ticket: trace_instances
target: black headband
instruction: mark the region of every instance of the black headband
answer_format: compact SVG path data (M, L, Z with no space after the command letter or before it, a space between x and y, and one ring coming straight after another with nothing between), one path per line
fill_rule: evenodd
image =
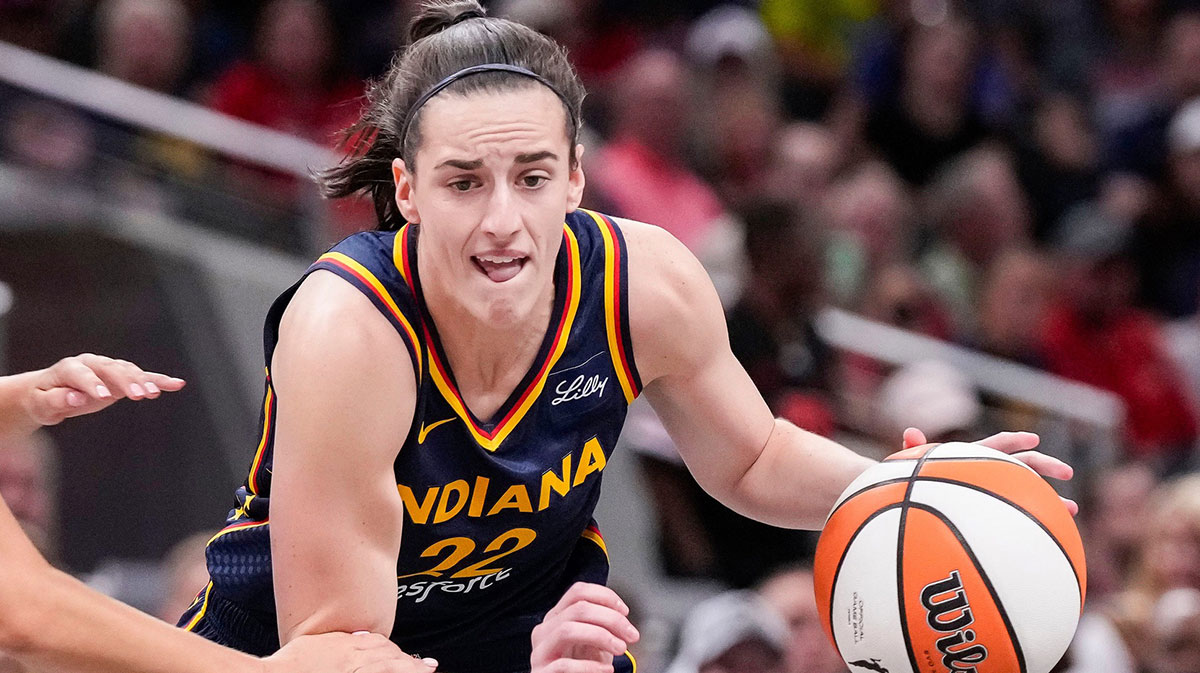
M564 93L544 77L532 71L522 67L503 63L487 63L464 68L446 77L423 94L413 103L408 112L401 130L399 148L403 151L411 121L419 110L429 99L455 82L471 75L487 72L507 72L517 74L531 78L544 85L556 94L565 105L572 124L572 129L576 129L579 125L573 108Z

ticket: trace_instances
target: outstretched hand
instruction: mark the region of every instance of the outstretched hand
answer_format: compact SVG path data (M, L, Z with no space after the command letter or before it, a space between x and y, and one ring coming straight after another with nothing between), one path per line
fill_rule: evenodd
M24 410L30 421L38 426L55 425L68 418L96 412L105 408L122 398L137 400L158 398L163 392L179 391L185 384L184 380L162 374L147 372L130 362L88 353L62 359L51 367L19 376L28 377L28 391L21 397Z
M1073 468L1068 464L1058 459L1034 450L1040 442L1039 435L1029 432L1001 432L973 443L1006 453L1025 464L1044 477L1067 481L1073 477ZM910 427L903 432L903 449L908 449L928 443L924 434L918 429ZM1073 500L1061 498L1073 517L1078 514L1078 505Z

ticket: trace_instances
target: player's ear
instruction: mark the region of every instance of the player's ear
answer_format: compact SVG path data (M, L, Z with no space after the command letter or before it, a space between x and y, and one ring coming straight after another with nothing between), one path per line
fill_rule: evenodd
M582 166L582 157L584 153L584 146L578 143L575 148L574 157L574 162L570 168L569 179L568 200L566 212L571 212L577 209L582 201L585 184L585 178Z
M410 223L419 224L420 220L419 213L412 199L413 184L414 176L401 158L395 158L392 163L392 170L395 187L395 201L402 216Z

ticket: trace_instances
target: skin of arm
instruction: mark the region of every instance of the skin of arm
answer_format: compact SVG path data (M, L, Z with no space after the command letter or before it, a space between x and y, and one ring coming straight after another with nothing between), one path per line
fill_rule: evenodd
M773 416L751 379L731 352L721 303L703 267L677 239L658 227L622 220L621 224L628 246L630 327L636 361L645 386L644 390L697 482L711 495L738 513L776 526L818 529L842 489L873 462L830 440L801 429Z
M154 618L95 591L47 563L20 528L7 506L0 500L0 649L32 669L76 673L323 673L331 671L360 671L364 673L427 673L431 667L406 656L381 635L330 634L305 638L264 660L220 646ZM67 358L47 369L0 377L0 437L17 438L64 419L103 409L122 397L154 399L164 391L180 390L183 380L144 371L130 363L101 356L86 354Z
M303 634L364 630L389 635L393 627L396 605L396 560L399 550L403 508L392 465L413 420L416 396L415 375L401 337L361 292L329 272L318 271L303 282L283 316L271 374L278 401L271 499L271 534L276 601L281 644Z

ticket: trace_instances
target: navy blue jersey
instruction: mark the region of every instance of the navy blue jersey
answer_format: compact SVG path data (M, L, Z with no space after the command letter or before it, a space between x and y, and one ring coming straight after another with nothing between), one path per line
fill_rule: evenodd
M396 479L405 514L397 568L398 590L393 640L406 651L435 658L450 673L522 671L529 668L530 632L574 581L606 582L608 570L607 549L592 517L605 468L622 427L628 405L640 391L628 329L625 241L618 226L608 217L580 209L567 216L555 270L555 294L551 321L532 368L492 418L476 418L463 402L423 298L416 260L419 226L407 226L397 232L363 232L344 239L308 269L332 271L362 291L402 335L418 379L415 415L408 437L397 437ZM277 649L269 535L269 503L276 400L268 369L262 416L262 431L248 479L237 492L237 505L206 551L211 580L180 624L216 641L261 655ZM280 319L299 282L280 297L268 314L265 339L267 363L271 361ZM630 661L618 659L617 670L629 669Z

